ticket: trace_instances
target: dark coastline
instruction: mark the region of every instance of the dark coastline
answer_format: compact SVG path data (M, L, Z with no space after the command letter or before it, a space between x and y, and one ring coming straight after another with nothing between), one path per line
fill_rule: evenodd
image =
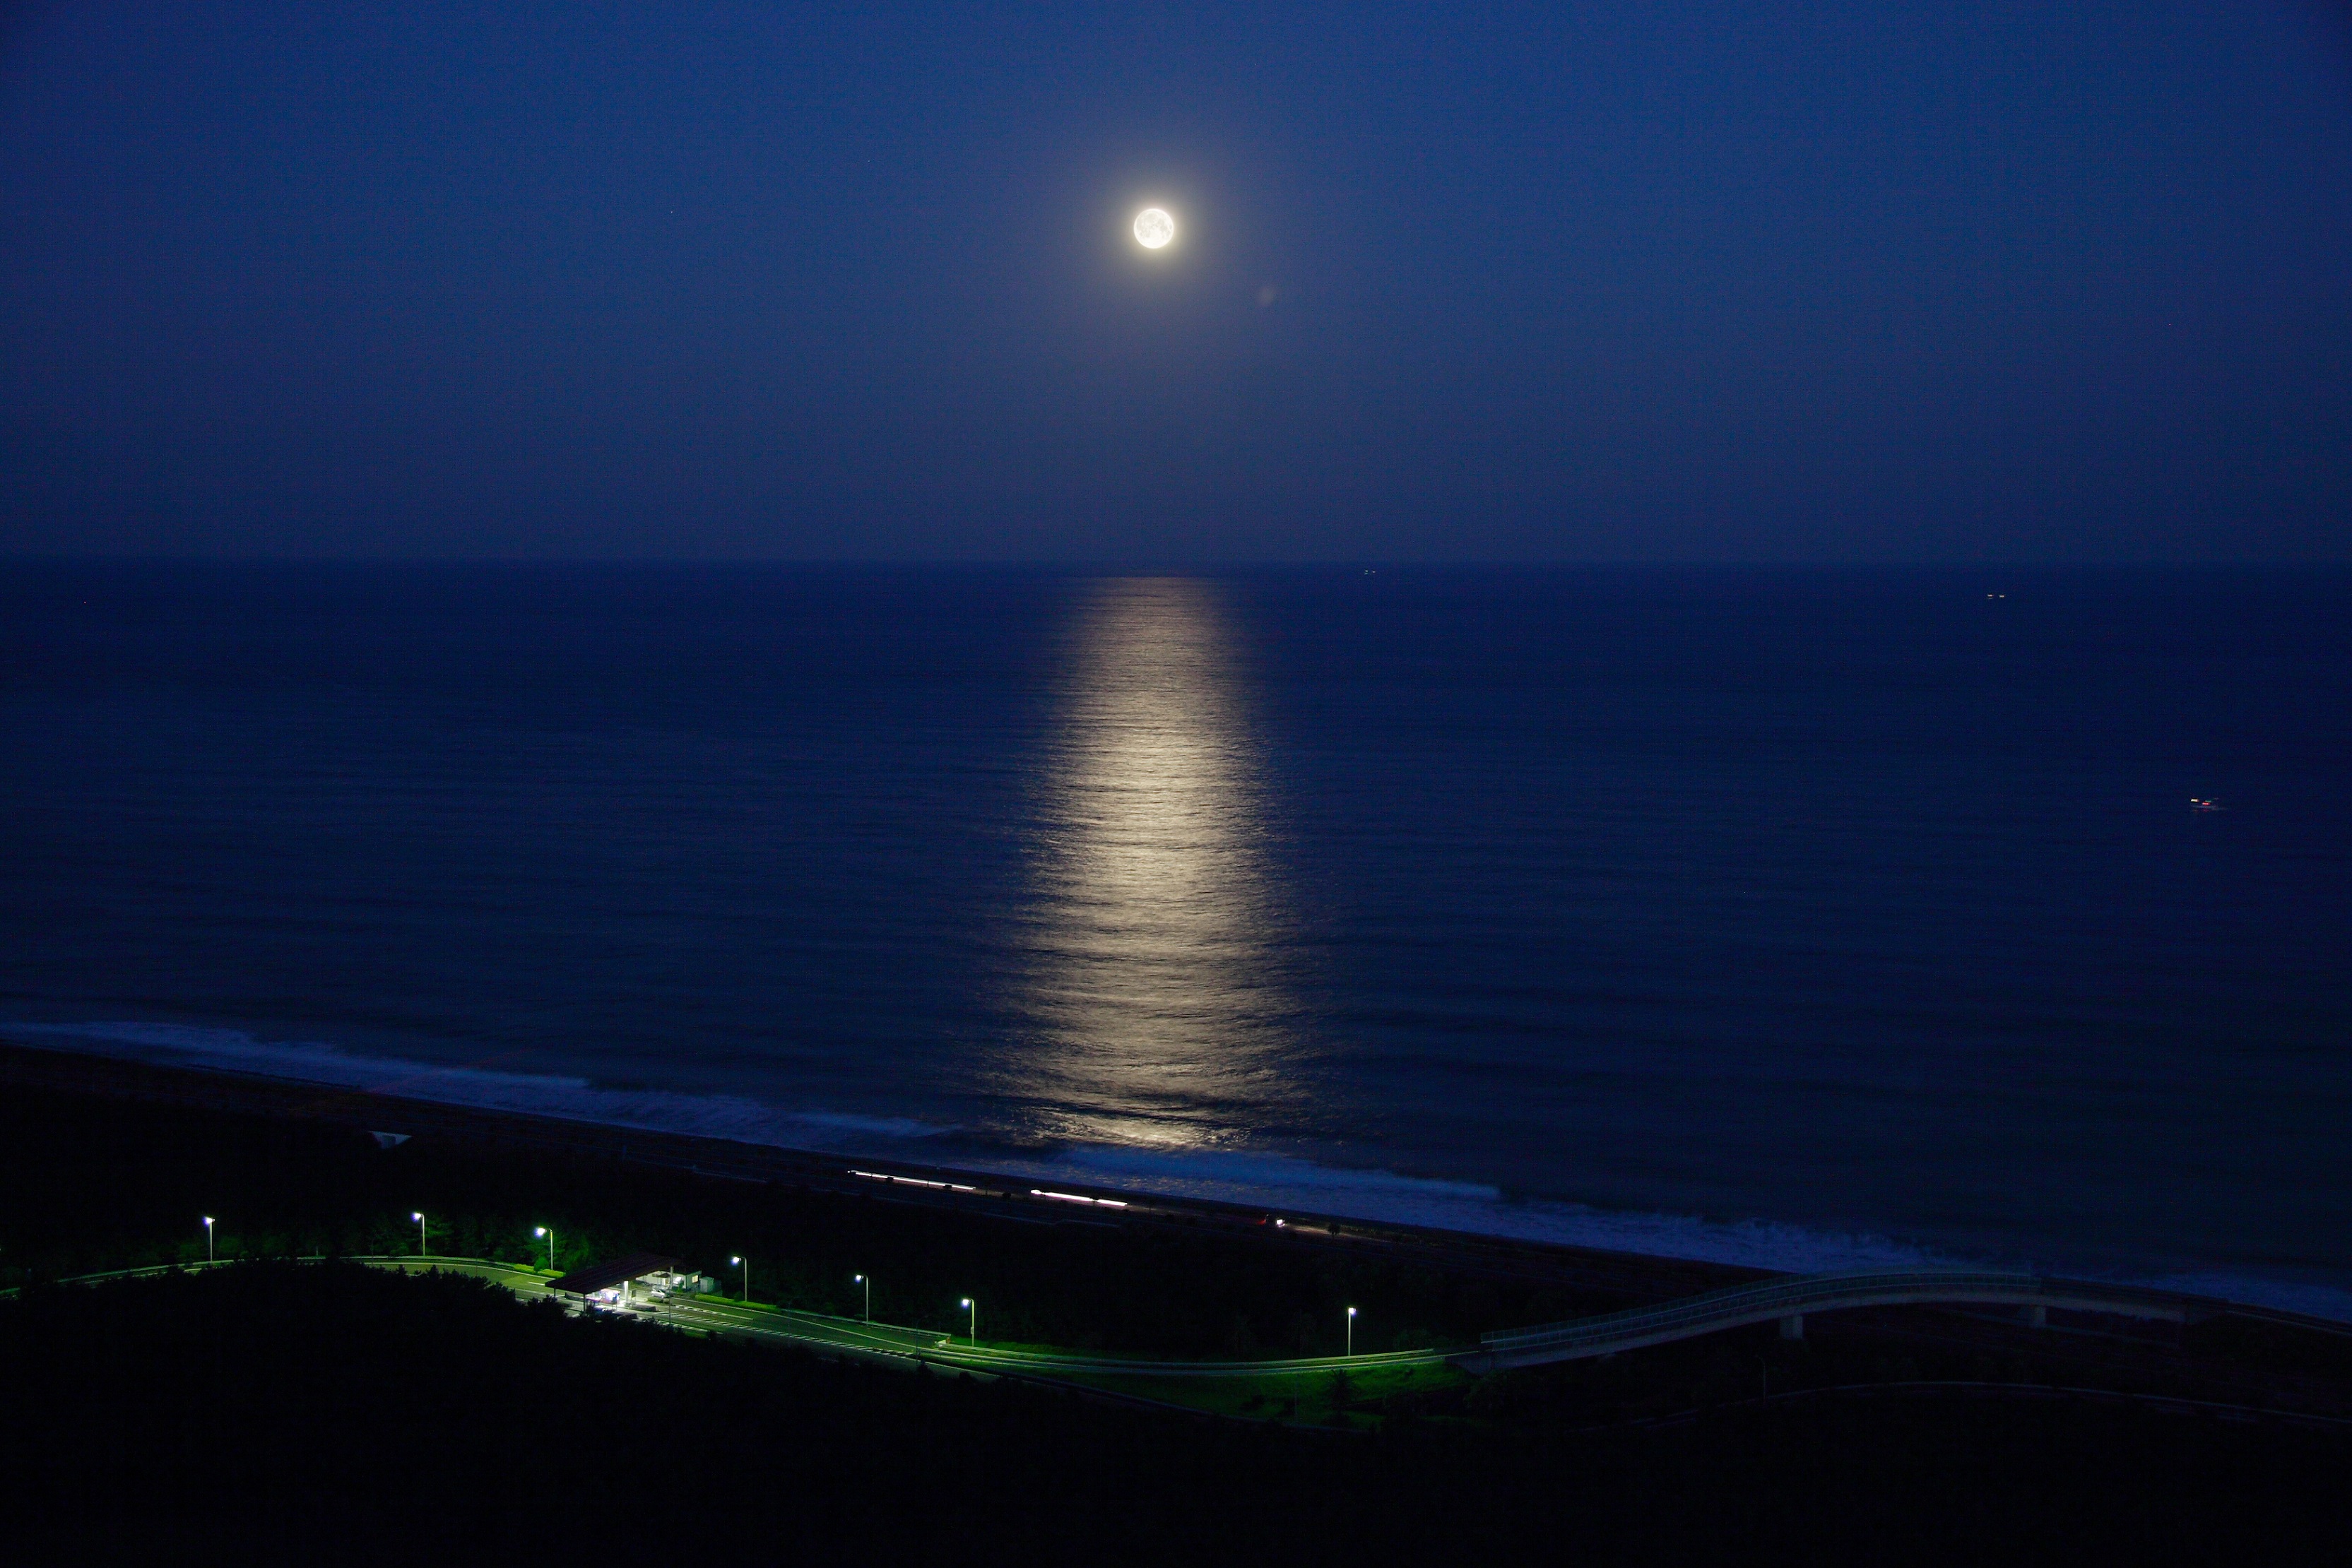
M35 1044L124 1049L160 1063L301 1075L813 1148L856 1145L916 1162L1044 1169L1060 1139L1097 1181L1167 1179L1172 1190L1804 1271L1899 1254L2053 1260L2329 1312L2347 1279L2344 917L2346 758L2347 579L2034 573L1997 606L1948 573L1411 574L1370 596L1315 574L1221 576L1161 608L1243 663L1200 715L1249 711L1267 894L1301 925L1262 948L1296 1017L1266 1035L1268 1103L1171 1110L1223 1145L1209 1161L1118 1147L1184 1128L1097 1136L1062 1114L1028 994L1030 922L1076 964L1089 904L1032 884L1070 820L1056 792L1073 758L1119 755L1058 705L1104 585L1039 578L512 569L135 570L14 573L5 594L9 915L0 979ZM524 1076L490 1092L403 1078L427 1066L480 1071ZM134 1043L155 1026L196 1028L185 1057Z
M564 1267L638 1249L674 1253L740 1290L729 1251L755 1254L755 1301L854 1316L851 1270L881 1275L876 1321L952 1333L958 1291L986 1298L1002 1341L1201 1357L1334 1352L1342 1307L1360 1302L1381 1337L1459 1344L1479 1331L1689 1293L1743 1275L1717 1266L1303 1217L1281 1229L1234 1206L1150 1200L1097 1216L977 1173L892 1164L878 1183L822 1155L420 1103L392 1096L13 1047L0 1050L0 1255L12 1289L0 1302L0 1402L45 1416L10 1424L0 1463L25 1540L62 1548L194 1541L218 1513L373 1560L437 1534L513 1546L779 1542L978 1561L1551 1561L1571 1542L1589 1561L2075 1561L2095 1553L2302 1556L2346 1533L2336 1497L2352 1427L2352 1336L2221 1312L2193 1324L2050 1321L1918 1307L1832 1312L1790 1343L1766 1323L1613 1357L1384 1391L1373 1371L1307 1380L1240 1410L1171 1406L1154 1391L974 1381L564 1314L444 1270L399 1275L333 1260L417 1248L414 1210L431 1214L434 1254L540 1263L535 1222L562 1227ZM220 1216L220 1269L180 1270L207 1251L197 1216ZM47 1281L159 1263L152 1275L60 1288Z
M480 1148L611 1161L735 1182L755 1182L807 1193L872 1198L983 1218L1045 1218L1052 1222L1171 1228L1234 1239L1273 1241L1268 1210L1063 1182L1055 1190L1124 1203L1116 1218L1030 1197L1030 1185L983 1171L793 1150L722 1139L487 1110L279 1079L177 1068L0 1040L0 1082L67 1092L286 1119L366 1132L388 1132ZM1281 1245L1379 1256L1473 1276L1568 1289L1633 1303L1668 1300L1770 1275L1767 1271L1722 1264L1468 1234L1286 1210ZM879 1183L852 1176L852 1167L908 1178L902 1183ZM954 1184L976 1189L969 1194L916 1186L915 1182Z
M71 1093L257 1115L371 1133L387 1132L482 1150L542 1154L775 1187L801 1195L878 1200L974 1219L1167 1231L1441 1270L1452 1275L1523 1284L1625 1306L1667 1301L1773 1276L1770 1271L1711 1261L1592 1249L1289 1210L1278 1232L1271 1211L1245 1206L1057 1181L1055 1191L1119 1203L1116 1214L1034 1197L1028 1182L980 1169L839 1155L465 1106L283 1079L172 1067L0 1040L0 1082ZM2319 1317L2166 1291L2202 1319L2225 1315L2332 1335L2352 1333L2352 1326Z

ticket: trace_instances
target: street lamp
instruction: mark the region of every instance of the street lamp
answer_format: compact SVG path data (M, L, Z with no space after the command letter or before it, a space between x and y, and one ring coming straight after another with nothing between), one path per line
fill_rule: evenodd
M554 1271L555 1264L555 1239L553 1229L548 1227L537 1227L534 1231L534 1236L545 1238L548 1243L549 1269L551 1272Z
M206 1230L207 1243L207 1260L208 1263L217 1260L215 1247L215 1220L213 1217L203 1217L203 1223Z
M748 1305L749 1297L748 1289L748 1260L740 1256L730 1256L730 1264L740 1267L741 1272L741 1300Z
M1348 1346L1347 1354L1352 1358L1352 1335L1353 1324L1358 1313L1358 1309L1352 1305L1346 1309L1347 1321Z
M422 1212L412 1212L412 1219L415 1221L419 1228L419 1258L426 1256L426 1240L425 1218Z
M961 1300L961 1305L970 1312L969 1338L971 1344L976 1349L976 1301L971 1298L966 1297Z
M854 1282L860 1283L864 1291L864 1300L863 1321L870 1324L870 1281L861 1273L854 1276Z

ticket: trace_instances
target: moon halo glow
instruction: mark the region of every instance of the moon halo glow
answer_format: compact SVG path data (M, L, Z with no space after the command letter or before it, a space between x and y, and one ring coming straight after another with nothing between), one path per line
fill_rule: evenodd
M1138 214L1133 224L1133 233L1137 242L1147 249L1159 250L1170 245L1175 236L1175 222L1165 210L1156 207L1149 207Z

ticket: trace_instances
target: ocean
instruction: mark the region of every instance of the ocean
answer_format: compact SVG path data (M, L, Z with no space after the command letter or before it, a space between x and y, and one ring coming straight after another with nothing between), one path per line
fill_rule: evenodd
M940 568L83 564L0 564L0 1036L38 1045L310 1079L564 1116L1793 1270L1975 1260L2155 1282L2352 1319L2352 571L2190 570L1293 569L1188 575Z

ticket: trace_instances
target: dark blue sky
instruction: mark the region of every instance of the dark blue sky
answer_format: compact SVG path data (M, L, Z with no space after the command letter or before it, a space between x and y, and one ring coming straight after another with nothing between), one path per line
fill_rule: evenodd
M0 45L0 552L1223 559L2352 559L2352 27L2317 0L2099 6L1843 4L986 8L265 5L73 5L12 12ZM1147 197L1179 214L1179 247L1148 265L1124 231Z

